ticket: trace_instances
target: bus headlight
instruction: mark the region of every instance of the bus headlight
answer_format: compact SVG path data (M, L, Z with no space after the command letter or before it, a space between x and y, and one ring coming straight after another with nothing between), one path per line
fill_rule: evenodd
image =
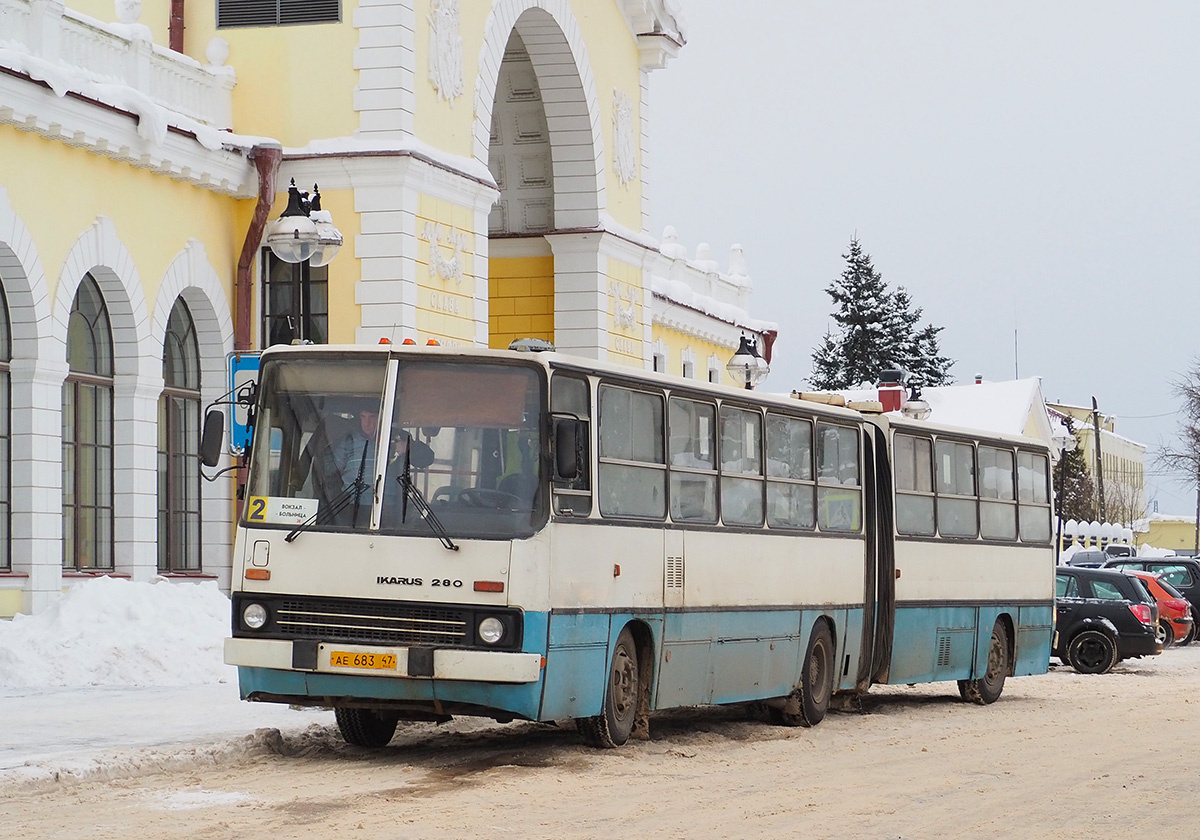
M244 626L252 630L257 630L262 628L266 624L268 617L268 613L265 607L258 603L250 603L243 609L242 619Z
M485 644L494 645L500 642L503 638L505 634L505 630L504 625L501 620L495 617L487 617L480 621L478 627L478 636Z

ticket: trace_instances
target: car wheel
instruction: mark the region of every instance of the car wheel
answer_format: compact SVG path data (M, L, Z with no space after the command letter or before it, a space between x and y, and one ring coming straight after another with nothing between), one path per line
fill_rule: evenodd
M1077 634L1071 641L1068 647L1068 657L1072 666L1077 672L1087 674L1099 674L1106 673L1114 667L1119 658L1114 640L1099 630L1087 629Z
M1157 625L1156 630L1156 639L1161 646L1165 648L1173 644L1175 639L1174 631L1170 623L1166 621L1160 620Z
M1181 647L1189 645L1194 640L1196 632L1196 626L1194 622L1189 624L1186 633L1176 641L1176 645Z

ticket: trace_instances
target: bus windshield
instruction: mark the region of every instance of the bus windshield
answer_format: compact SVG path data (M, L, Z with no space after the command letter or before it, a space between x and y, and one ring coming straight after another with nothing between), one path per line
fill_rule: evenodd
M437 538L449 536L501 539L529 536L545 523L549 506L542 491L545 387L537 369L520 365L446 359L402 361L390 368L385 358L309 356L263 361L245 522L332 531L369 531Z

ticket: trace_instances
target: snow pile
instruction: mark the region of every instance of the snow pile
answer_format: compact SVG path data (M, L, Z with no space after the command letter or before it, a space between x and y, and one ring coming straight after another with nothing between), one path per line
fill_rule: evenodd
M222 648L230 626L228 598L219 591L215 582L173 583L160 579L150 583L136 583L107 576L76 584L46 611L30 616L18 614L11 622L0 622L0 687L101 686L196 686L235 680L235 669L223 663Z

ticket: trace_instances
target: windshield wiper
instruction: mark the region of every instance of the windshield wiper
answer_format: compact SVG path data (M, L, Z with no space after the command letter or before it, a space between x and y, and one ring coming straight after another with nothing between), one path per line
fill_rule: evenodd
M420 515L420 518L426 522L446 548L453 551L458 551L459 547L450 538L447 530L438 518L421 492L413 482L411 478L411 467L408 450L406 448L404 469L396 478L404 493L401 512L401 523L407 518L407 501L411 498Z
M325 506L321 508L287 535L284 540L290 543L300 534L316 524L321 524L327 522L348 506L353 498L357 502L362 492L369 489L369 485L360 478L355 480Z

